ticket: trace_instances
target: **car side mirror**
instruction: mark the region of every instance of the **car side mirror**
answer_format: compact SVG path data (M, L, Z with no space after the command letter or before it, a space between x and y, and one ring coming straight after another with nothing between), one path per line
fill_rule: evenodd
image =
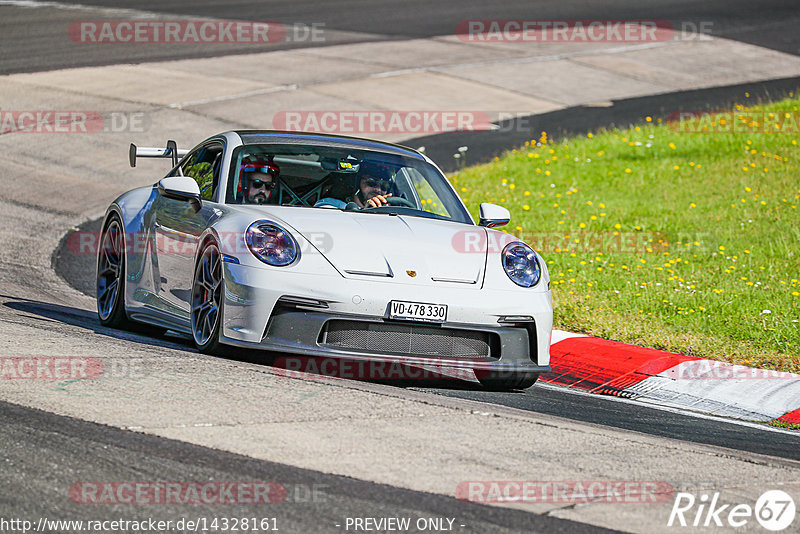
M481 203L479 209L479 226L483 226L489 228L493 228L503 226L509 223L510 219L510 214L509 210L501 206L489 203Z
M199 187L196 181L192 178L184 176L170 176L159 181L158 186L159 193L166 198L181 201L185 201L190 202L197 211L201 204L201 199Z

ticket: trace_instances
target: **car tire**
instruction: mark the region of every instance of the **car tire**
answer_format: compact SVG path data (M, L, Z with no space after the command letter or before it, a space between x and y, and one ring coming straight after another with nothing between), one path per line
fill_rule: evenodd
M125 285L125 251L124 235L121 222L118 216L114 213L107 221L101 235L98 251L96 278L96 297L98 317L102 325L114 328L128 328L131 324L126 314L124 305Z
M125 311L124 300L126 280L126 263L124 234L119 217L115 214L108 219L101 235L100 246L98 250L96 291L97 310L100 323L104 326L131 331L136 333L153 336L162 335L166 332L165 328L133 321L128 318ZM114 285L115 289L107 289Z
M222 257L217 245L212 242L205 246L199 256L195 268L190 301L192 337L198 350L203 353L210 354L217 354L221 352L220 334L222 319L224 295L224 287Z
M491 391L502 391L523 390L529 388L535 384L539 377L539 373L534 372L516 371L512 372L506 371L476 371L476 377L484 388Z

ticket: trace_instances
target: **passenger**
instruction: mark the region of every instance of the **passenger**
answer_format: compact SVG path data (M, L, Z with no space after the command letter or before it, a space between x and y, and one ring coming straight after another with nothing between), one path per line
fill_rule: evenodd
M264 161L244 162L241 167L241 177L246 193L244 201L249 204L264 204L268 203L277 184L277 180L280 174L280 169L276 164Z

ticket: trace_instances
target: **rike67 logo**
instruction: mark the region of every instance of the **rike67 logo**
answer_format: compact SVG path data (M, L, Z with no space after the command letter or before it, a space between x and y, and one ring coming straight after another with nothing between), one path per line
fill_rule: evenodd
M678 492L666 526L691 527L728 527L737 528L752 524L754 518L764 529L775 532L782 531L793 524L796 514L795 502L789 494L780 490L768 490L757 499L754 507L748 504L720 504L720 492L700 494L699 498L690 493Z

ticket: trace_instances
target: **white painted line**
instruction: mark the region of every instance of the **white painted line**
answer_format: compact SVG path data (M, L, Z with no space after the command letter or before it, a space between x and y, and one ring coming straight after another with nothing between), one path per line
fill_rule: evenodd
M553 61L578 57L621 53L668 46L671 42L667 42L651 43L623 46L599 50L595 50L571 52L565 52L560 54L529 56L518 57L506 59L491 59L475 62L471 62L401 69L372 74L368 78L382 78L422 72L433 72L455 77L459 76L444 71L446 69L457 67L478 67L490 65L533 63L547 61ZM463 46L472 46L467 43Z
M382 72L369 75L369 78L384 78L415 73L428 71L433 69L426 67L420 67L418 68L409 68L391 71Z
M185 107L200 105L217 102L227 101L242 98L285 91L294 90L299 88L299 84L286 85L278 86L231 95L227 95L205 99L180 103L171 104L167 107L175 109L181 109Z
M696 360L683 362L655 376L634 385L624 390L637 395L636 399L644 402L664 404L737 418L768 421L775 419L800 407L800 375L788 373L778 373L710 360Z
M101 14L142 18L152 18L168 16L166 14L127 8L112 8L97 6L48 1L24 0L0 0L0 6L9 6L27 8L51 8L75 11L88 11ZM184 15L180 18L187 18Z
M704 413L697 412L656 404L644 403L619 397L606 395L600 395L561 386L539 382L529 391L534 395L536 388L542 388L551 389L576 395L591 397L596 399L601 398L609 401L645 407L671 413L692 417L752 428L769 432L773 432L791 435L797 437L800 433L778 427L771 426L766 424L727 418Z
M632 45L625 45L606 49L588 50L573 52L566 52L558 54L517 57L503 60L486 60L478 62L466 63L460 63L456 65L452 65L435 67L429 67L432 70L447 68L454 66L478 66L500 64L535 63L535 62L552 61L577 57L581 57L622 53L676 45L680 42L663 41L665 42L647 43Z

